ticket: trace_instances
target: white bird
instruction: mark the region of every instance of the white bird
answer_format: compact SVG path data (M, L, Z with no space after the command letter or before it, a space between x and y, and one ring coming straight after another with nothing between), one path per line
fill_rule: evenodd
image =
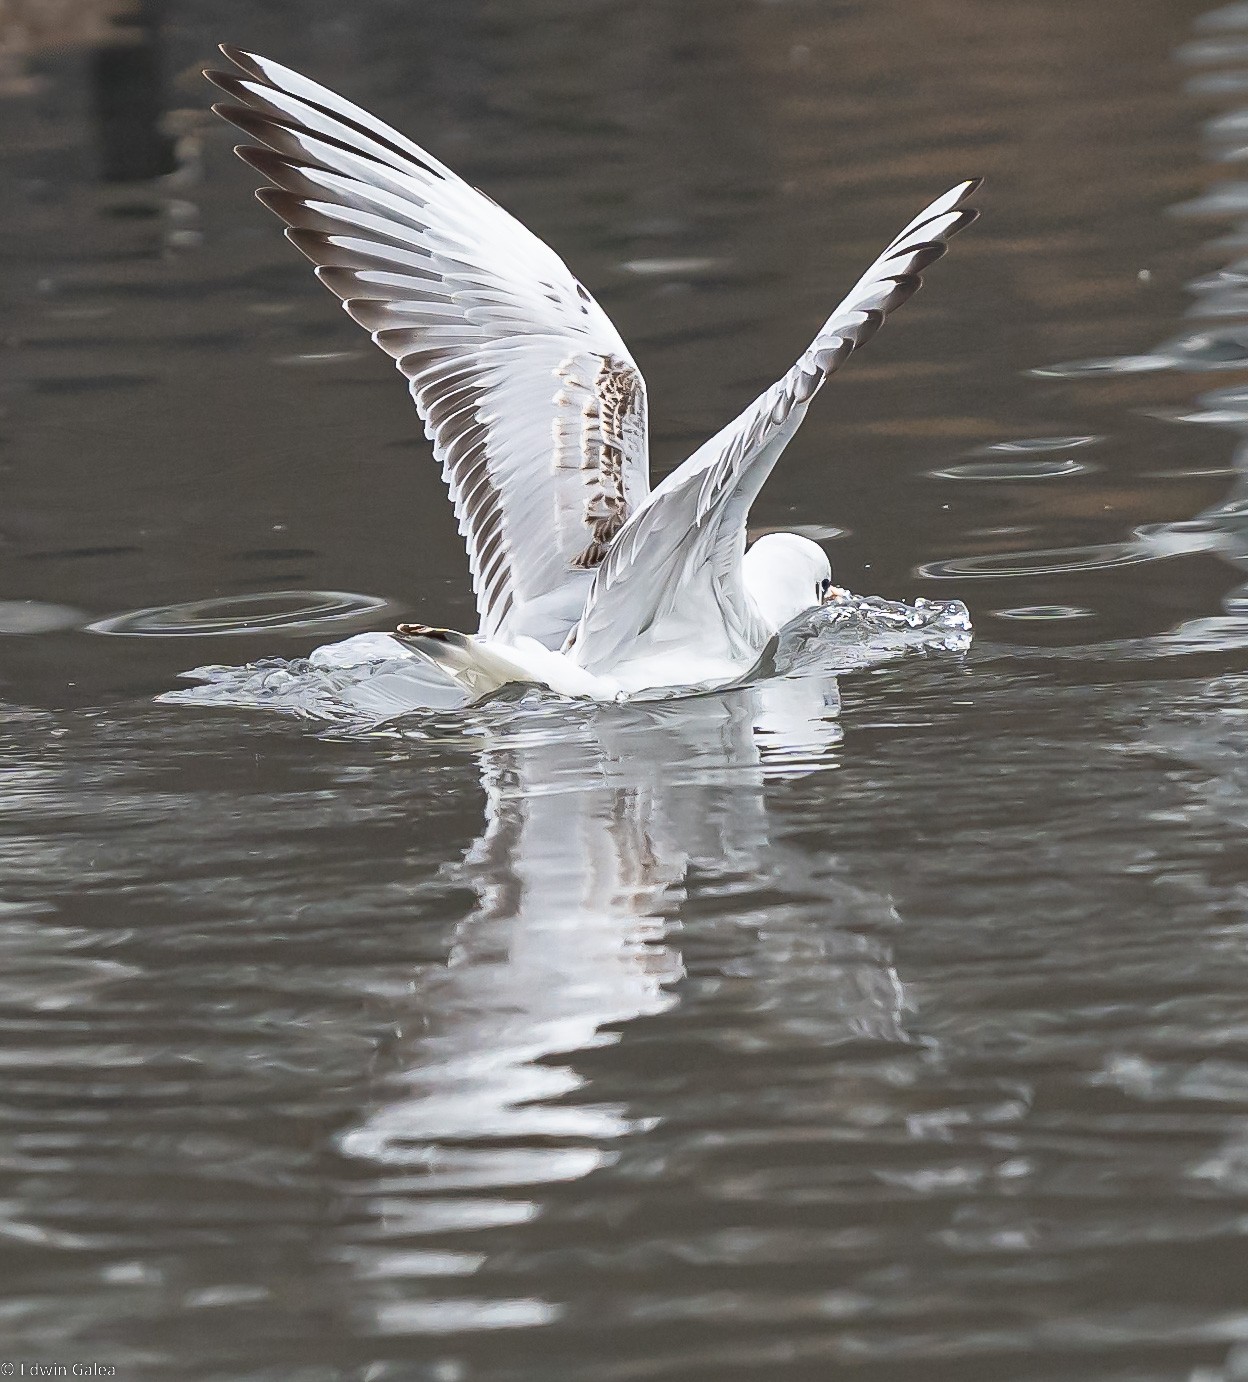
M644 380L611 321L554 252L505 211L410 140L325 87L268 59L222 45L243 75L205 74L236 102L213 108L264 147L240 146L236 152L270 182L256 196L287 223L287 237L317 265L316 274L403 372L443 472L467 548L480 623L476 635L403 624L395 636L478 697L512 681L542 684L561 694L604 700L711 689L739 683L756 669L783 626L822 603L832 589L830 563L819 545L795 534L768 534L746 549L747 511L824 381L921 283L920 273L978 213L963 205L980 181L963 181L922 211L867 270L791 369L656 487L649 485L647 400Z

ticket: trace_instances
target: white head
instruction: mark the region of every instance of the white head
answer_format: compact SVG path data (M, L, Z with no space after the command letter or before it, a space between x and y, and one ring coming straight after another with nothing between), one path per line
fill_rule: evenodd
M801 614L822 604L832 588L831 566L825 551L812 541L792 533L773 533L759 538L745 554L743 568L745 587L766 622L777 631Z

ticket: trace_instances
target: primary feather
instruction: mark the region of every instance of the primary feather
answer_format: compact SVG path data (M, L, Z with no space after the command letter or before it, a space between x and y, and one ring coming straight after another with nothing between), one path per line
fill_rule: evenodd
M823 382L920 286L922 272L978 213L964 205L979 181L961 182L915 217L852 288L790 370L650 492L647 403L643 378L610 320L554 252L501 208L412 141L325 87L267 59L224 45L222 51L243 75L207 73L232 100L213 108L256 142L236 151L268 181L257 196L287 223L287 237L317 265L317 275L403 372L442 469L466 544L480 622L477 640L457 635L454 661L468 677L481 647L478 683L514 664L545 684L611 694L668 685L716 685L748 672L775 631L748 589L744 561L748 510ZM445 640L404 633L408 645L432 660L447 661Z
M233 101L213 108L261 145L237 151L271 183L258 197L287 223L289 239L318 266L317 274L404 373L447 482L467 549L483 636L505 640L523 634L557 647L581 612L592 574L624 520L649 491L646 393L643 379L610 320L552 250L492 201L405 137L327 89L270 60L222 46L244 75L207 74Z
M877 332L887 315L912 296L921 284L921 271L946 252L948 238L978 217L964 202L981 183L976 179L960 183L924 210L893 240L841 302L791 369L671 474L634 510L597 574L583 614L570 639L581 665L611 665L635 657L638 640L663 640L664 608L677 588L686 602L696 598L718 618L727 649L762 648L767 638L741 580L748 510L824 381Z

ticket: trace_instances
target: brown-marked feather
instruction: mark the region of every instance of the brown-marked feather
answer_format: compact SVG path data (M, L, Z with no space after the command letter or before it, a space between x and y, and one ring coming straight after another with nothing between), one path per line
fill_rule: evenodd
M743 648L760 648L766 632L742 594L740 571L749 508L824 381L877 332L888 314L910 298L921 284L921 272L944 253L946 240L976 219L977 212L962 205L980 184L974 179L954 187L911 221L861 277L790 371L664 480L645 506L624 522L599 567L584 614L565 645L585 668L609 667L625 658L635 641L661 627L669 591L684 588L688 600L714 600L723 612L728 638L740 636Z
M222 51L244 75L208 74L227 99L213 108L256 143L237 152L271 184L259 198L287 224L287 238L317 266L317 275L402 369L442 465L468 545L484 632L505 637L526 632L556 646L580 612L587 586L585 556L648 492L644 385L614 327L556 256L485 196L470 188L423 149L335 93L267 59L224 45ZM558 463L570 437L579 438L575 469Z
M261 56L223 45L222 51L243 75L209 73L227 99L213 108L255 142L237 152L269 182L259 199L287 225L287 236L317 267L317 275L403 372L443 470L468 549L483 635L510 640L525 633L555 648L567 636L583 666L602 660L669 614L681 580L727 581L714 598L728 624L746 631L751 616L739 599L740 552L748 507L822 384L921 285L923 272L977 213L964 204L979 182L961 183L914 218L861 278L790 371L649 495L646 388L618 333L557 256L497 206L409 139L327 88Z

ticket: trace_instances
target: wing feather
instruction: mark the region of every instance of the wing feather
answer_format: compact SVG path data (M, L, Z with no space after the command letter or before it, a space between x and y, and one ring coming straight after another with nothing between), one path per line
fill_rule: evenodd
M213 108L257 143L237 152L270 183L257 194L285 223L292 243L317 265L317 275L404 374L446 480L466 544L483 635L506 640L525 633L556 647L580 615L593 577L613 538L649 493L646 390L641 375L611 322L553 251L498 206L409 139L327 88L263 57L223 45L222 51L243 74L207 73L230 100Z
M977 178L958 184L913 219L854 285L792 368L673 472L630 515L597 572L583 615L566 644L583 666L600 671L623 659L633 641L654 630L671 611L677 593L693 599L700 582L722 618L730 640L738 638L743 646L760 646L760 630L741 580L748 510L824 381L876 333L886 317L921 286L921 271L945 253L948 239L979 215L964 204L981 183Z

